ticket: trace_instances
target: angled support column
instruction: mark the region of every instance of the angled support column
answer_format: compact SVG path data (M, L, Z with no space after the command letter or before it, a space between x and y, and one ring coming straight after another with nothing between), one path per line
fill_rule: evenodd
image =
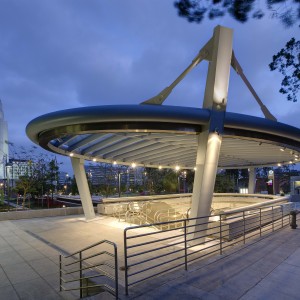
M253 194L255 193L256 177L256 169L254 167L250 167L248 170L249 174L248 192L248 194Z
M71 161L76 181L78 188L81 201L83 208L84 213L86 220L90 220L94 218L95 218L95 214L93 205L88 184L84 167L84 160L82 159L71 157Z
M211 113L209 123L207 127L203 129L199 136L196 163L196 167L192 199L192 204L190 218L209 216L210 212L212 201L216 175L218 165L220 149L222 141L222 137L227 99L230 70L232 51L232 30L220 26L216 26L212 40L212 44L208 73L207 77L205 95L203 105L204 108L210 109ZM189 228L194 238L200 238L192 243L196 244L204 241L203 236L206 234L207 224L202 224L207 222L209 218L202 218L190 222L190 224L195 226Z

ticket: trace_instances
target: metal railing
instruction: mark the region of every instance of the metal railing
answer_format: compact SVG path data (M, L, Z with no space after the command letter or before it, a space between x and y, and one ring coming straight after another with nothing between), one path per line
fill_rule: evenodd
M217 253L221 255L229 248L238 244L245 244L250 241L255 241L265 236L290 224L290 212L293 208L292 203L249 209L233 213L226 213L196 218L184 219L145 225L129 227L124 230L125 290L127 295L130 287L154 277L178 268L183 267L187 270L189 264L195 261Z
M116 205L113 209L113 216L119 220L120 222L122 218L126 222L132 224L136 224L141 225L146 224L150 224L168 221L175 220L181 220L186 216L186 212L187 208L181 206L178 202L178 206L173 204L172 208L164 209L157 209L157 207L153 209L152 204L154 203L150 202L139 202L123 203Z
M106 291L114 295L118 300L118 264L117 247L115 243L107 240L103 240L85 248L66 256L61 254L59 257L60 291L79 291L79 296L80 298L100 293Z

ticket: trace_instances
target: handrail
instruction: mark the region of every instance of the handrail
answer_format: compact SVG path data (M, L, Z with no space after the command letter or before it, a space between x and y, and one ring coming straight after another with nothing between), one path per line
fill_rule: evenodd
M144 281L183 266L187 270L189 264L195 261L217 253L222 255L226 249L240 243L245 244L267 236L273 232L282 228L290 224L290 211L294 209L293 205L282 205L274 203L274 205L259 207L253 205L242 209L228 211L218 215L212 215L194 218L186 218L182 219L128 227L124 229L124 249L125 291L127 296L130 287ZM142 229L156 226L157 230L149 232ZM180 223L179 228L174 228L173 224L177 224ZM283 197L278 200L285 200L287 197ZM222 218L226 215L227 219ZM163 231L162 228L168 228Z
M187 198L192 196L192 193L181 193L179 194L167 194L161 195L139 196L126 197L116 198L104 198L102 199L102 203L106 204L111 203L118 203L134 201L139 202L144 202L162 200L170 200L178 198ZM251 194L231 193L213 193L213 197L217 198L220 197L235 197L252 198L273 199L277 198L278 197L274 195L264 194Z
M68 258L80 253L81 252L88 250L94 247L104 243L107 243L114 246L116 244L108 240L103 240L99 242L98 242L84 248L66 256L65 257L62 253L62 255L64 258Z
M262 202L255 204L250 205L241 207L241 208L232 209L224 211L222 214L229 214L241 212L247 210L261 207L270 205L271 204L275 204L289 199L289 196L285 196L272 200L270 200L264 203Z
M106 251L101 251L103 252L99 252L98 254L91 255L87 257L85 257L85 260L87 260L87 259L95 257L100 255L105 254L112 257L115 256L111 253ZM74 262L67 264L64 266L69 266L71 265L79 262L79 260L74 260ZM65 255L64 258L67 258Z
M83 289L88 293L90 288L101 287L114 295L118 300L118 262L117 245L109 240L102 240L102 241L95 243L75 252L71 254L67 255L59 254L60 291L64 291L79 290L81 299L83 296ZM84 281L94 279L104 277L114 281L114 288L106 283L95 284L91 285L84 285ZM103 244L107 244L113 247L113 251L111 252L105 250L90 254L84 257L84 253L89 250L97 251L93 248L103 245ZM93 261L92 263L87 261L90 259L99 257L104 255L107 255L114 258L114 263L107 262L102 260L97 262ZM74 282L79 282L79 288L65 287L64 284L72 283ZM114 275L111 274L106 270L101 269L101 267L107 267L114 271ZM92 271L97 273L96 274L90 275L83 273L88 270ZM65 279L64 276L72 276L72 278L68 280ZM72 259L73 262L63 263L69 259ZM80 264L76 269L72 267L77 264Z

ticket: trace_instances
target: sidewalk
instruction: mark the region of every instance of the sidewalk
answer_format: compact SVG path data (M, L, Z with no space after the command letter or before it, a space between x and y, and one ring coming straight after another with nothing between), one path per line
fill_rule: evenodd
M103 239L111 239L112 235L117 238L114 240L119 243L122 242L123 223L119 223L112 218L99 218L95 221L91 222L85 222L83 216L71 216L28 219L5 221L0 221L0 300L28 299L32 300L49 299L78 299L78 293L59 292L59 250L67 253L71 253Z
M120 299L127 299L231 299L240 299L244 300L257 299L288 299L300 299L300 228L292 230L289 226L258 242L230 255L217 256L205 262L211 264L205 265L202 260L189 267L189 272L181 269L146 282L141 285L130 288L128 298L124 294L124 287L120 286ZM91 222L85 222L82 215L78 216L70 216L4 221L0 222L0 299L50 299L78 299L78 294L66 293L59 292L58 251L70 253L103 239L108 239L117 243L119 251L119 266L122 266L123 254L123 229L126 224L109 217L100 217L96 220ZM114 299L109 294L104 294L90 297L90 299ZM121 277L125 274L119 271ZM120 284L124 282L122 278Z
M187 299L232 300L236 299L249 300L266 300L270 299L275 300L279 300L300 299L300 228L293 230L289 227L283 229L258 242L229 255L223 257L219 256L208 265L203 264L201 261L192 265L188 271L181 270L153 280L143 285L132 289L129 293L131 299L147 300L158 299Z

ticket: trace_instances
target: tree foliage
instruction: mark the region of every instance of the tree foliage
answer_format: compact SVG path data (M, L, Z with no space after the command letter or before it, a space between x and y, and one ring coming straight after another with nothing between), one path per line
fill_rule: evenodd
M39 196L43 195L45 192L50 191L53 193L56 183L58 175L59 169L58 165L54 159L47 160L44 155L39 157L36 157L32 160L27 160L28 166L24 174L22 174L16 182L16 190L22 194L23 199L22 203L23 209L25 206L25 204L28 194Z
M163 193L164 190L163 179L166 174L166 171L153 168L145 168L146 174L147 174L146 189L151 193L153 193L158 194Z
M35 183L36 181L34 177L29 175L30 174L27 174L20 176L18 182L17 180L16 189L21 192L22 192L22 204L23 210L25 207L25 203L27 198L27 194L36 192L35 185Z
M265 9L270 17L279 19L285 27L291 27L299 20L299 7L300 3L299 0L265 0L265 7L263 10L261 0L177 0L174 4L178 11L179 16L186 18L190 22L194 22L198 23L202 22L205 17L212 19L223 17L228 14L234 19L244 24L249 18L260 19L265 17Z
M57 162L55 157L51 157L47 154L39 152L36 146L34 146L29 149L22 147L19 149L14 149L13 153L13 157L11 160L15 174L17 174L17 178L13 178L15 185L15 191L23 196L22 206L25 207L26 200L36 196L40 197L45 194L53 193L58 186L59 164Z
M168 170L170 169L166 170L166 173L163 179L163 184L164 188L167 193L173 193L177 192L178 186L177 184L178 176L173 170Z
M235 192L235 182L233 178L229 174L223 173L219 173L221 174L217 174L215 183L214 192L217 193L231 193Z
M71 179L71 193L72 195L76 195L79 194L78 188L75 177L74 175Z
M291 38L287 43L285 47L280 50L277 54L273 56L273 61L269 65L271 71L277 70L283 74L284 78L283 78L279 92L283 94L287 94L287 99L290 101L297 102L297 94L300 89L300 40L296 41L295 38Z

